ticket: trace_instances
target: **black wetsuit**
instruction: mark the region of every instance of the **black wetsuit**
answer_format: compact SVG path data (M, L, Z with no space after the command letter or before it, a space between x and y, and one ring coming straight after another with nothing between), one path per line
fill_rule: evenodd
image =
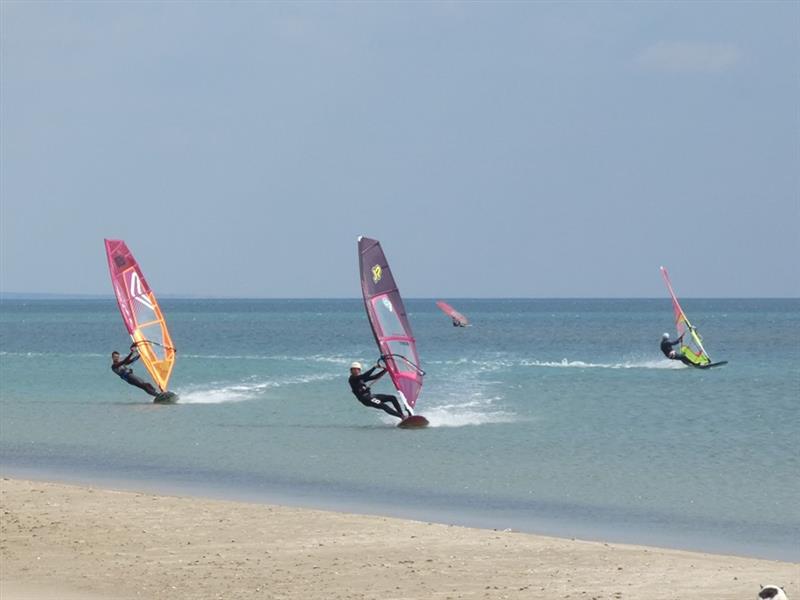
M137 361L140 357L138 354L134 357L132 351L126 358L111 366L112 371L127 383L143 390L152 396L157 397L158 393L152 384L145 382L133 374L133 370L127 366Z
M671 358L670 353L673 352L673 347L677 345L682 341L680 338L672 342L669 339L663 338L660 344L660 348L662 352L666 357ZM675 358L681 353L677 352Z
M393 416L403 419L404 417L399 401L395 396L384 394L373 394L366 382L376 380L384 374L386 370L382 370L376 375L373 374L377 367L374 367L358 375L350 375L349 382L352 392L360 402L365 406L381 409Z

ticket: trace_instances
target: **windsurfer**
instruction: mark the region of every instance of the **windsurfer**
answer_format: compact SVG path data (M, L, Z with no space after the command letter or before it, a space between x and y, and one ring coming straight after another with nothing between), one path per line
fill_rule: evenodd
M370 381L374 381L380 378L386 373L386 369L381 369L379 373L373 374L376 369L380 368L378 364L361 374L362 366L359 362L352 362L350 369L350 373L349 382L352 392L362 405L369 407L378 408L393 416L397 417L401 420L405 418L398 399L394 395L380 394L373 394L366 383Z
M140 357L134 343L130 348L130 352L124 359L120 360L120 355L118 351L111 352L112 363L111 370L123 380L127 383L143 390L151 396L157 396L158 392L151 383L145 382L133 374L133 370L127 366L137 361Z
M672 360L679 360L685 364L693 367L693 363L684 356L682 352L672 349L683 341L684 333L675 340L671 342L669 333L663 333L660 348L663 354L668 358Z

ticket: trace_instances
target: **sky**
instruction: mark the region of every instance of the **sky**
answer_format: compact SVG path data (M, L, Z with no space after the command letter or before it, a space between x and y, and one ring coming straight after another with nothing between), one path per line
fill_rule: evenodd
M666 265L682 297L800 297L800 2L760 2L12 2L0 2L0 292L111 294L103 238L125 239L157 294L226 297L356 297L360 294L356 237L379 238L405 297L663 297L666 293L658 267Z

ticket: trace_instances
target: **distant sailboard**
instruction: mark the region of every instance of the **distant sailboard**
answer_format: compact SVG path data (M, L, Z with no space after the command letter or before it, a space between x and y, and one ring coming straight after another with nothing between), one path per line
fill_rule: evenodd
M440 300L435 303L441 310L451 318L454 326L463 327L467 327L469 323L468 319L462 314L456 310L449 304L441 300Z
M157 403L174 403L178 396L167 390L168 384L175 361L175 350L160 307L137 262L123 241L105 239L105 245L111 278L119 308L126 327L138 351L144 365L161 392L153 401Z
M665 267L661 266L660 269L666 284L672 300L677 331L679 336L684 336L681 348L681 352L686 359L695 367L704 369L727 364L727 361L713 362L703 346L702 339L697 330L690 322L679 303L673 288L667 271Z
M414 415L414 409L423 384L424 371L420 368L415 339L413 335L401 297L386 258L378 241L364 237L358 237L360 277L365 307L372 330L381 355L381 361L388 372L397 391L400 402L404 404L413 415L400 422L399 427L406 428L424 427L428 425L428 420L419 415Z

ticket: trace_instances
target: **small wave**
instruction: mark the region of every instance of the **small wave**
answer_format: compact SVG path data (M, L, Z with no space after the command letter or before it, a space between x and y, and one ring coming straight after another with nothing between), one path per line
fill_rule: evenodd
M617 363L593 363L581 361L570 361L564 357L560 362L552 361L530 361L524 360L519 362L520 366L539 367L562 368L594 368L617 369L681 369L686 367L677 361L663 360L654 360L636 361Z
M516 365L515 361L507 359L477 359L459 358L457 359L433 360L425 361L425 364L434 364L452 366L470 365L485 368L495 369L497 368L510 367Z
M185 358L217 360L268 360L268 357L256 355L220 355L186 354L180 355Z
M87 358L101 358L110 356L110 353L106 354L96 353L74 353L52 352L44 353L46 352L16 352L0 351L0 356L10 356L32 358L63 356Z
M303 362L322 362L338 364L348 364L353 360L350 358L339 355L328 356L324 355L298 356L281 355L268 357L274 360L300 361Z

